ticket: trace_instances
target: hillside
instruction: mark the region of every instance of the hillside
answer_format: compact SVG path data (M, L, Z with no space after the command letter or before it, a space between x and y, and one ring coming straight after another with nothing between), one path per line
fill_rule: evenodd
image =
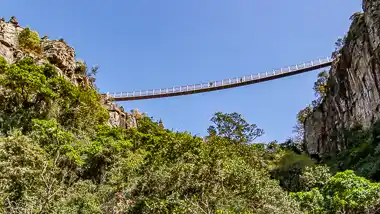
M316 160L311 158L314 140L320 142L317 135L310 137L311 130L318 131L317 122L322 123L321 118L315 119L321 106L329 106L331 90L325 93L303 118L306 139L305 144L291 140L280 144L275 142L253 144L249 143L264 133L256 124L250 124L238 113L228 113L216 112L211 119L213 125L208 128L208 135L204 139L185 132L174 132L164 128L164 124L136 111L128 113L97 92L95 81L97 68L88 68L85 62L75 59L75 50L62 39L52 41L47 37L40 38L39 34L29 28L22 28L14 16L8 21L0 20L0 211L4 213L202 213L380 213L380 183L376 173L363 173L359 165L349 164L344 167L335 166L347 160L345 155ZM353 142L366 139L364 147L359 142L350 147L353 151L342 148L336 152L348 152L360 162L366 154L371 154L372 159L364 160L366 164L379 160L377 154L379 129L374 122L373 128L367 131L348 130L332 142L339 146L340 139L349 139ZM352 27L341 49L329 77L317 84L318 88L333 88L333 81L343 60L349 55L361 54L362 48L351 48L354 42L362 44ZM372 14L378 14L380 9L376 1L366 0L364 4L365 13L353 15L353 27L366 20L371 23ZM380 40L378 35L372 35L370 42ZM368 68L368 63L361 66L356 71ZM370 67L372 75L377 72L376 67ZM369 52L368 58L377 59ZM320 148L316 154L322 154Z

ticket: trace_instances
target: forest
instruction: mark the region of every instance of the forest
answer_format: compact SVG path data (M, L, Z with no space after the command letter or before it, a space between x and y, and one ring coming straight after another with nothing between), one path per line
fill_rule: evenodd
M26 56L12 64L0 56L0 213L79 213L83 214L158 213L242 213L272 214L303 213L317 214L342 213L346 214L367 213L380 213L380 121L367 128L358 125L344 132L344 150L327 155L310 156L305 149L303 138L305 120L321 103L329 89L327 82L329 77L327 70L319 74L314 86L316 100L297 114L296 136L284 142L255 142L265 131L255 124L247 122L242 115L236 112L216 112L211 118L206 137L197 137L188 132L175 132L165 128L164 123L137 111L130 112L137 121L137 126L125 129L108 125L110 114L102 103L103 98L94 84L96 69L88 69L85 63L80 63L75 72L89 77L90 84L75 84L59 72L57 67L46 61L38 62L32 56L40 56L43 51L38 33L26 27L18 36L19 46ZM337 51L357 35L349 32L347 36L337 42ZM361 25L364 18L361 12L352 17L354 24Z
M0 206L3 213L377 213L380 207L379 160L380 124L367 131L358 127L348 132L349 150L321 160L312 159L302 150L302 145L293 139L283 143L250 143L265 132L254 124L250 124L238 113L215 113L211 120L213 125L208 128L208 136L204 138L194 136L187 132L173 132L165 128L163 124L144 114L133 112L138 122L137 128L126 129L111 127L106 124L108 113L100 103L101 98L94 87L75 85L58 74L54 67L48 64L38 65L28 57L10 65L0 57L0 199Z

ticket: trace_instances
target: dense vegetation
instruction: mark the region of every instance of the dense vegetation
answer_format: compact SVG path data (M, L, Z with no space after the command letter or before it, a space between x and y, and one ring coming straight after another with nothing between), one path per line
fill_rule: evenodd
M380 153L380 121L367 130L359 126L345 132L345 145L347 150L315 160L305 154L303 146L303 124L308 115L322 102L328 91L327 83L328 75L326 71L320 73L314 87L316 99L297 115L296 137L283 143L271 142L266 144L253 142L265 132L254 124L250 124L238 113L214 113L206 138L197 137L185 132L175 132L165 129L161 120L157 122L145 115L134 112L137 122L137 128L124 129L107 126L108 112L101 104L101 98L94 88L97 67L88 70L86 62L78 62L74 73L88 76L92 84L76 86L60 75L51 64L38 65L30 58L25 58L13 64L9 64L0 56L0 213L202 213L380 213L380 183ZM18 36L20 48L28 54L41 56L42 48L38 33L26 27ZM345 38L337 41L337 52L346 43L356 37L356 31L350 31ZM353 26L362 27L364 14L357 13L352 16Z
M0 206L3 213L301 213L311 211L315 213L374 213L379 207L379 185L357 176L351 171L345 171L335 175L327 166L318 164L307 156L291 141L281 144L273 142L268 144L252 144L251 141L264 133L255 124L249 124L237 113L226 114L219 112L212 117L213 124L208 130L210 135L205 139L193 136L189 133L177 133L164 129L161 123L142 115L138 119L138 127L131 129L112 128L106 125L108 113L100 104L100 97L92 87L76 86L59 76L52 65L36 65L31 58L26 58L10 66L0 57ZM348 165L338 170L350 169ZM366 141L369 144L378 138Z

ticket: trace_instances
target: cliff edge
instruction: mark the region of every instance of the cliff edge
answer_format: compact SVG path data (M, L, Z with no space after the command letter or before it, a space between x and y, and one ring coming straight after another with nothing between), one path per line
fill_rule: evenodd
M345 149L343 132L357 125L367 128L380 119L380 51L379 47L380 43L380 2L376 0L363 0L363 13L356 13L351 17L352 23L348 33L344 39L344 43L341 49L334 55L336 59L329 72L329 78L327 84L327 93L322 102L306 119L304 125L304 137L305 147L308 153L312 155L322 155L337 152Z
M76 61L74 49L68 45L63 39L55 40L51 40L46 36L40 39L37 32L32 31L28 28L21 27L15 17L12 17L8 22L3 19L0 19L0 54L7 62L11 64L16 62L27 56L33 58L36 63L39 64L49 63L53 65L60 75L71 81L74 85L90 86L94 87L92 77L86 74L88 67L83 61L77 60ZM108 123L110 126L126 128L137 127L136 115L124 112L123 108L111 102L104 95L102 98L102 103L109 113L110 117Z

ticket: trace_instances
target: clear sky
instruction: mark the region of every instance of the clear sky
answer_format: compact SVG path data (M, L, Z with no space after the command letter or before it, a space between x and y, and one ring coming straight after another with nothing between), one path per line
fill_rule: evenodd
M78 59L83 59L90 65L100 65L97 84L101 92L116 92L168 87L221 79L265 71L331 55L336 39L346 33L350 23L349 18L354 12L361 11L361 0L320 0L316 1L298 0L181 0L139 1L121 0L104 1L76 0L53 1L49 0L0 0L0 15L8 19L14 14L22 26L29 26L40 33L40 37L47 35L53 39L63 38L76 50ZM312 88L318 71L308 73L259 84L207 93L177 97L119 103L127 110L136 108L154 118L163 120L165 127L179 131L189 131L194 134L205 135L212 115L217 111L241 113L249 123L255 123L267 133L259 140L266 141L275 140L282 141L291 135L297 112L311 102L314 97Z

